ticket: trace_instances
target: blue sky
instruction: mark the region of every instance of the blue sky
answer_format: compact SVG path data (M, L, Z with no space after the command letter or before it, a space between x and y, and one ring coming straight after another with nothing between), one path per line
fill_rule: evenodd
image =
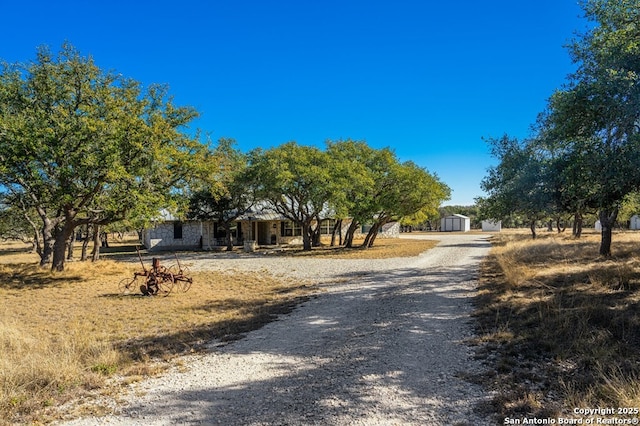
M573 67L565 44L587 25L576 0L484 1L373 0L279 1L256 0L212 1L42 1L20 2L0 0L3 22L0 28L0 58L8 62L31 61L39 44L58 49L67 40L85 55L91 55L100 67L116 71L146 84L167 83L177 104L194 106L202 115L194 124L213 138L228 137L236 139L241 149L266 148L293 140L301 144L323 146L325 139L365 139L373 148L392 147L401 160L411 160L431 171L452 188L452 199L445 204L472 204L474 198L482 194L479 183L494 162L482 137L498 137L506 133L521 138L529 136L530 127L554 90L562 86Z

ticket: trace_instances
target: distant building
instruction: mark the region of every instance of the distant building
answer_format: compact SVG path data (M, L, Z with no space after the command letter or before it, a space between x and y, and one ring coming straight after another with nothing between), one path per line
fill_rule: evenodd
M630 222L629 228L633 230L639 230L640 228L640 216L636 215L635 215L631 217Z
M466 216L458 214L453 214L455 215L448 216L441 219L441 225L440 230L444 232L452 232L456 231L461 232L466 232L470 231L470 218Z
M485 232L500 232L501 230L501 221L487 220L483 220L482 223L482 231Z

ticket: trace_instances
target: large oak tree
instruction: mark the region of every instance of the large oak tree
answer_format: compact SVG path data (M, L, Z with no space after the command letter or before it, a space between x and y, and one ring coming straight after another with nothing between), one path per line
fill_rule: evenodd
M188 219L212 220L218 223L225 231L225 242L227 251L231 251L233 247L232 228L237 218L248 212L255 205L254 184L255 176L249 168L249 157L235 147L235 140L227 138L221 138L216 147L211 153L209 161L216 166L214 171L201 179L199 186L192 193L189 203Z
M338 190L337 183L332 177L330 159L327 153L315 147L299 145L295 142L289 142L265 151L261 150L256 150L251 153L250 167L255 175L260 178L256 180L256 195L261 199L269 202L273 210L300 226L302 230L303 244L304 250L311 250L312 246L313 222L319 218L324 210L328 209L332 194Z
M627 195L640 187L640 42L640 0L588 0L583 3L587 18L593 23L590 29L576 38L570 46L573 60L577 68L566 85L551 96L547 110L541 115L535 137L527 141L525 149L497 156L501 163L492 169L482 185L491 195L482 201L485 209L502 211L515 210L526 200L534 210L558 213L562 210L574 215L578 224L586 211L598 210L602 229L600 255L611 256L612 230L621 204Z
M585 156L577 160L592 172L585 183L596 189L591 201L592 207L598 209L602 230L600 254L608 257L611 253L611 232L617 217L620 205L625 196L640 186L640 60L640 0L591 0L584 3L586 16L596 25L573 42L571 49L578 70L570 77L567 87L555 93L550 100L548 115L544 124L544 130L555 144L555 150L562 152L585 152Z
M52 263L53 270L63 270L66 245L76 227L88 223L104 224L123 219L135 207L144 206L147 211L153 211L167 204L185 177L194 174L188 170L198 163L193 156L203 148L197 141L183 133L183 129L197 114L192 108L175 106L164 87L153 85L144 90L140 83L116 73L100 69L91 58L81 56L72 46L66 44L56 56L47 48L39 48L35 61L23 64L2 64L0 71L0 183L2 191L17 196L36 212L42 223L43 246L41 264Z

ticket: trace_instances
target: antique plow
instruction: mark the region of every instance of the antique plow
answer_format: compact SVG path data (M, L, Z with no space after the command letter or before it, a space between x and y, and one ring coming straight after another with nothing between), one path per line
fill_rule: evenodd
M120 281L118 287L121 294L125 295L139 290L142 294L147 296L156 295L162 295L166 296L171 293L174 288L182 292L188 291L191 287L193 281L186 267L182 267L176 253L175 257L178 264L169 267L161 266L158 258L153 258L151 268L147 269L142 260L139 250L136 248L140 262L143 270L134 272L133 278L125 278Z

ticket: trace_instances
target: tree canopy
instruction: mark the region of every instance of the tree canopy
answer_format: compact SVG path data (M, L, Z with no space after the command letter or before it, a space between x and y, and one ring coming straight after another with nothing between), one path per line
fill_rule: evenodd
M144 91L140 83L115 73L101 70L91 58L83 57L67 43L56 56L45 48L39 48L35 61L24 64L2 64L0 71L0 182L3 193L18 196L38 215L42 223L43 247L41 264L47 264L52 258L52 269L64 269L65 245L76 226L88 223L103 224L124 219L131 210L143 206L150 212L168 204L170 198L191 174L202 145L181 131L198 114L191 108L174 105L165 87L153 85Z
M378 230L389 221L398 221L406 217L435 214L441 202L449 197L450 189L435 176L411 162L401 163L389 148L374 149L362 141L343 140L339 141L327 141L326 150L290 142L266 151L258 150L252 153L252 167L258 178L257 196L269 201L275 211L302 227L303 247L308 250L312 247L313 225L328 217L351 219L344 245L351 247L355 229L364 223L373 225L362 246L369 247L374 243Z
M215 171L203 177L191 193L187 215L189 219L212 220L222 225L225 230L225 237L227 250L232 250L231 228L234 221L239 217L249 211L256 201L254 190L256 185L254 180L255 176L249 168L249 157L235 147L235 140L227 138L220 138L217 146L211 153L208 160L218 165Z
M595 25L571 43L570 52L578 70L569 76L567 84L551 96L546 110L539 117L535 136L523 143L523 154L514 166L511 158L496 157L501 161L485 180L486 187L491 189L488 199L483 201L484 206L493 207L512 197L499 213L503 214L524 202L550 214L562 212L572 214L578 223L585 212L597 209L602 227L601 256L611 255L611 231L621 204L627 195L640 187L640 52L640 0L587 0L583 5L587 17ZM501 169L526 170L537 161L541 167L540 172L529 182L517 179L524 186L514 192L513 180L495 180L496 175Z
M329 156L323 151L316 147L299 145L295 142L289 142L265 151L256 149L251 155L251 166L259 180L256 191L258 198L268 201L276 212L302 227L303 246L305 250L310 250L312 243L312 222L320 217L329 206L333 193L337 191L336 182L331 175L331 166Z

